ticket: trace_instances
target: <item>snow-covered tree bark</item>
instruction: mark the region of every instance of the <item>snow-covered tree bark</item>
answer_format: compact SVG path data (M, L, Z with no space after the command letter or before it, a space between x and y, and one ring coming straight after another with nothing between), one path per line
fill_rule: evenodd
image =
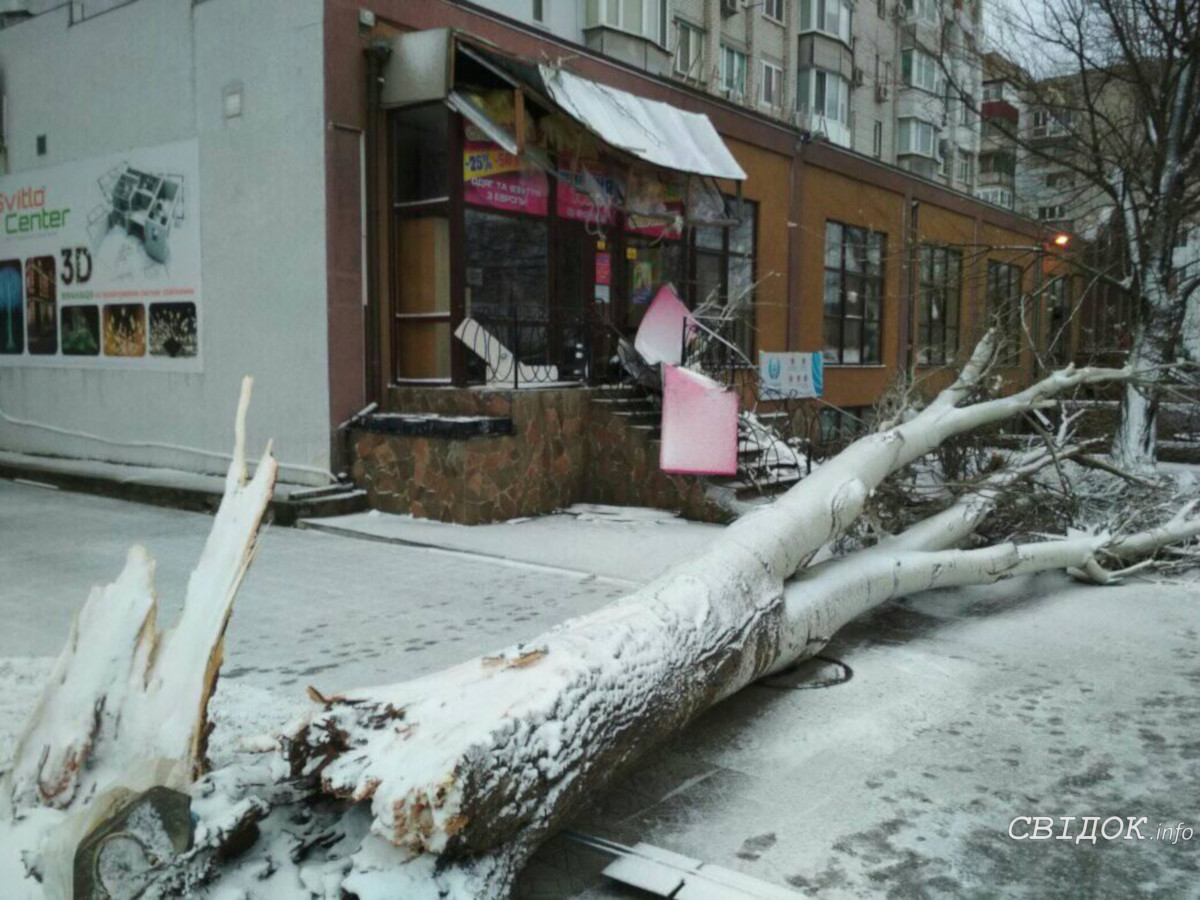
M894 472L925 455L949 437L1049 404L1054 396L1085 383L1122 382L1134 375L1129 369L1066 369L1013 396L961 406L986 372L995 347L995 334L987 335L954 385L907 421L859 440L773 503L731 524L702 557L675 569L621 601L595 613L565 623L534 642L409 683L317 698L324 707L288 737L287 750L294 774L315 776L326 794L372 803L373 832L408 856L424 858L412 871L424 873L428 860L466 860L457 871L480 867L495 886L513 873L527 851L565 821L584 795L705 709L763 675L802 656L832 633L810 616L795 614L784 582L860 515L871 491ZM918 560L912 585L955 569L979 580L1013 553L1004 547L988 557ZM1034 552L1035 565L1075 565L1083 553L1083 543ZM959 531L972 516L960 510L958 526L947 517L928 525L921 547ZM378 846L360 859L360 875L381 869ZM891 571L895 561L882 555L877 565ZM357 894L363 885L346 882Z
M77 616L49 683L18 744L10 770L0 784L0 799L10 803L15 813L36 805L71 811L83 807L107 787L139 769L159 768L162 780L174 787L186 786L202 771L210 726L206 712L222 659L223 638L236 591L251 561L258 526L270 500L277 467L268 447L252 480L247 480L245 457L245 421L252 381L245 379L237 411L235 454L226 478L225 492L205 548L188 584L184 608L174 628L160 634L153 583L154 563L142 546L132 547L120 577L106 588L95 587Z

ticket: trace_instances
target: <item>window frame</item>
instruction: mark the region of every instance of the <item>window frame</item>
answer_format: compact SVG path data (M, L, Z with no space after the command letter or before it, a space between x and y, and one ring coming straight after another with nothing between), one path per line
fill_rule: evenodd
M847 46L851 46L853 33L853 5L847 0L800 0L800 12L798 18L798 31L802 34L818 32L841 42ZM828 29L830 5L836 6L838 10L836 31Z
M901 50L902 80L906 87L921 90L939 97L944 93L946 82L938 60L931 54L918 47L911 47Z
M673 71L678 75L690 78L698 66L698 74L702 79L704 70L705 30L688 22L677 19L676 24L678 38L674 56ZM689 58L686 67L680 67L681 58L680 51L683 46L683 37L686 33L688 37Z
M938 159L936 152L937 128L933 123L915 116L908 116L898 118L898 155L917 155L932 159ZM912 138L914 126L923 126L922 133L927 129L929 137L929 148L928 153L913 143ZM909 140L905 141L906 128Z
M918 254L918 278L917 357L919 366L939 367L953 364L958 354L962 323L963 252L946 244L921 243ZM934 309L942 309L944 313L940 320L935 319ZM940 300L940 306L935 306L935 299ZM940 333L935 340L935 332Z
M987 264L985 290L986 309L989 328L997 318L1004 343L996 362L1000 367L1013 368L1020 364L1022 345L1021 337L1022 313L1024 303L1023 284L1023 271L1021 266L1000 260L988 259ZM1006 291L1001 297L1000 292L1002 288Z
M763 16L768 19L778 24L783 24L783 18L786 5L786 0L763 0Z
M721 43L720 47L721 55L718 80L719 88L734 97L744 98L746 94L746 86L748 71L748 54L729 44ZM740 82L736 87L729 82L728 64L731 60L736 63Z
M776 109L782 107L783 67L764 59L759 59L759 105L771 109ZM773 75L772 80L774 98L769 101L766 97L765 86L767 82L766 74L769 69Z
M883 365L883 338L886 289L887 234L864 226L858 226L827 218L825 225L822 291L823 308L822 351L826 365L849 367L871 367ZM848 312L849 284L855 281L860 284L860 304L858 314ZM837 277L837 312L831 315L828 295L831 274ZM830 237L834 228L838 230L838 265L830 266ZM847 344L847 323L857 323L859 337L856 348ZM862 248L858 268L848 268L847 258L851 248ZM836 321L837 339L836 348L830 342L831 325ZM857 359L846 359L848 349L857 349ZM875 271L871 271L871 258L873 250L876 256ZM856 241L846 239L852 232L861 238ZM871 342L868 337L872 329L873 325L874 338Z

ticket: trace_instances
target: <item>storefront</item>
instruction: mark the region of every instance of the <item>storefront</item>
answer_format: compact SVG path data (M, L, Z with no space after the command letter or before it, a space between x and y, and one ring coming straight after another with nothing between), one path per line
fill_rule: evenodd
M659 286L670 282L690 306L740 303L748 320L753 310L757 205L741 198L744 173L706 117L600 85L562 70L506 56L474 39L444 29L399 37L384 72L381 101L388 113L391 190L391 374L394 384L538 383L607 380L619 337L634 333Z

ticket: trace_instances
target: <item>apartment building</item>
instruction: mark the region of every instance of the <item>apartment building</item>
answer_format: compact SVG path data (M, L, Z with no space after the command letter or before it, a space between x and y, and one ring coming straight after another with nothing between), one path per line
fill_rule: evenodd
M983 78L980 57L983 0L619 0L477 0L469 5L487 8L652 73L669 77L809 132L828 141L968 194L976 191L981 132L976 114Z

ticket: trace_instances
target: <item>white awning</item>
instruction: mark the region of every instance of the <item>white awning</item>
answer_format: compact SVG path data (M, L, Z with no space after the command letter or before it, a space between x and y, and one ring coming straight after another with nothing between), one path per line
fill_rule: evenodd
M588 80L561 69L542 64L539 68L541 77L551 100L588 130L608 144L653 165L682 172L715 178L742 181L747 178L706 115L684 111L663 102L647 99Z

